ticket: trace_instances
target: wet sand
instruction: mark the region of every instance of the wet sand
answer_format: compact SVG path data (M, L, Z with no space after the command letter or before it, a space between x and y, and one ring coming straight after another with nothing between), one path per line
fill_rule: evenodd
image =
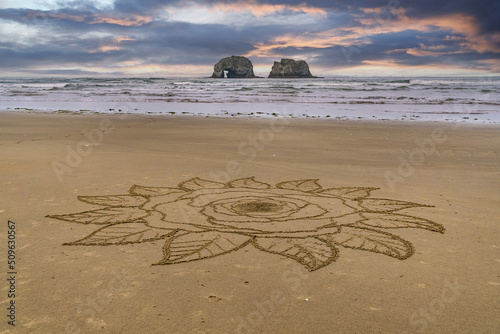
M0 215L2 222L1 254L3 274L0 333L400 333L499 333L500 327L498 316L500 279L499 252L500 127L496 126L475 126L466 124L278 119L221 119L217 118L31 114L1 112L0 117ZM315 179L324 187L374 187L371 197L406 201L430 206L403 209L399 212L414 217L420 217L444 226L444 234L416 228L394 229L388 231L410 242L415 251L412 256L403 260L370 251L340 247L337 260L312 272L294 259L259 250L250 244L227 254L191 262L151 266L161 260L165 239L141 243L101 246L66 246L62 244L84 238L103 225L77 223L45 217L98 209L98 205L78 201L78 196L126 195L133 184L151 187L178 187L179 183L196 177L220 183L252 176L257 180L273 186L288 180ZM15 223L16 239L15 298L8 297L7 238L8 220ZM7 307L14 298L16 309L16 327L8 326Z

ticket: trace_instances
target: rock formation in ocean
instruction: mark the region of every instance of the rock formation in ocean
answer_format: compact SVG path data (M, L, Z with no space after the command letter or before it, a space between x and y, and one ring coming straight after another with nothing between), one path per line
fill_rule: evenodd
M214 65L214 71L211 78L224 78L224 71L227 71L227 78L255 78L256 76L254 75L252 62L248 59L244 57L240 56L232 56L221 59L218 63Z
M318 78L311 74L308 64L303 60L296 61L292 59L281 59L281 62L275 62L269 75L268 78Z

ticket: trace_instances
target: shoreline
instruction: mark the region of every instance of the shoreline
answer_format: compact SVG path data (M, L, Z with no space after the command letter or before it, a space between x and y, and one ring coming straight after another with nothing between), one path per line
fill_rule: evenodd
M85 102L37 102L23 103L17 102L8 108L0 107L0 114L11 113L53 114L72 115L116 115L120 117L135 115L167 117L180 116L206 118L255 119L283 118L288 119L319 119L327 121L393 122L430 123L455 124L500 125L500 113L493 108L497 106L482 106L482 111L477 105L426 105L419 110L420 105L405 105L406 108L412 107L405 112L401 111L398 105L354 104L339 105L319 103L315 104L305 103L289 103L285 104L275 103L179 103L175 102L167 103L157 102L153 103L103 102L90 104ZM40 108L40 104L50 106L45 109ZM343 106L341 108L331 110L332 106Z
M360 118L334 117L322 117L318 116L300 117L284 117L280 116L276 117L271 114L249 115L244 114L222 115L206 115L183 113L177 113L173 114L169 113L160 114L150 113L114 113L59 110L55 111L21 109L17 110L0 110L0 118L4 115L11 117L22 116L41 116L95 118L107 118L124 120L129 119L144 119L185 120L201 121L204 120L214 120L242 122L250 121L261 122L267 122L275 120L282 120L294 122L315 122L327 124L368 124L384 126L385 125L417 125L422 126L441 125L449 127L472 127L470 128L495 127L500 126L500 123L484 123L472 122L464 120L430 120L403 118L399 119L380 119L364 117Z

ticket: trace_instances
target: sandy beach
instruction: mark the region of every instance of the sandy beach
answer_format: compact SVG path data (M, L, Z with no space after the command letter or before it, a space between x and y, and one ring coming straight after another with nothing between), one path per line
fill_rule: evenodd
M262 119L127 115L64 115L0 112L0 194L2 286L0 333L382 333L498 333L500 329L499 313L500 263L499 246L500 132L498 126L439 122L353 121L271 118ZM408 251L398 258L377 246L357 244L357 249L340 245L338 240L311 234L310 238L338 248L315 264L268 252L243 239L233 251L194 261L151 265L163 261L166 252L174 255L174 246L164 246L170 237L155 235L147 242L111 244L65 245L85 238L106 225L96 217L57 216L99 210L102 196L125 195L112 200L151 200L151 192L167 192L162 187L176 188L179 196L204 188L220 197L243 186L257 199L268 188L274 199L260 213L283 206L274 202L293 197L293 208L317 207L315 201L327 201L314 189L351 189L398 207L397 214L425 220L428 228L388 228L383 231L399 237L398 245L404 241ZM15 229L15 268L8 268L8 234ZM343 193L370 214L369 200ZM212 205L217 213L203 213L215 223L224 208ZM293 223L307 224L309 220L304 212ZM248 210L248 203L240 202L232 210ZM289 241L293 230L278 230ZM122 202L118 207L132 210L132 204ZM305 187L306 195L289 195ZM238 229L232 242L246 234ZM217 184L231 184L216 193ZM422 205L402 205L387 199ZM235 232L225 224L219 224L224 231ZM165 209L164 216L179 214ZM394 216L395 208L383 212ZM15 300L15 312L8 310ZM7 297L14 287L15 297Z

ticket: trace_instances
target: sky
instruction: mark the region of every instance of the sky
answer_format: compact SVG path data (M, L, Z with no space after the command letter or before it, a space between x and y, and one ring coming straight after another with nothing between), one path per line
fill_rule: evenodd
M54 76L129 76L169 77L176 76L202 77L211 75L214 64L222 58L233 55L245 56L251 60L257 75L267 76L274 62L284 58L307 61L313 75L324 76L348 75L369 76L452 76L500 74L500 0L339 0L317 1L243 0L239 1L219 0L202 0L196 1L172 0L0 0L0 76L19 77Z

